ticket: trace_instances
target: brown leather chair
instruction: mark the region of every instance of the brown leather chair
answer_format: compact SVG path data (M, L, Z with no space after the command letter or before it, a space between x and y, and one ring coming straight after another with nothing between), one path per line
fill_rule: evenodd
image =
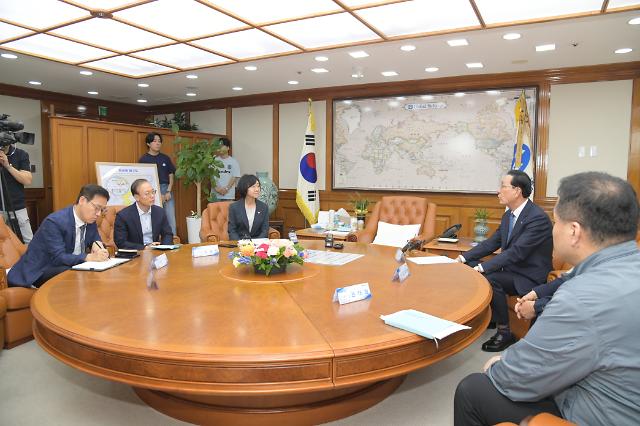
M105 214L100 216L96 222L99 234L102 241L109 251L110 255L114 255L117 248L114 239L114 225L116 216L118 212L128 206L120 205L109 206ZM174 244L180 244L180 238L176 235L173 239Z
M522 420L519 425L522 426L577 426L576 424L561 418L549 413L540 413L534 416L530 416ZM517 426L515 423L507 422L503 422L494 426Z
M7 306L5 298L2 296L0 296L0 352L1 352L4 346L5 333L4 329L5 325L5 319Z
M200 235L201 242L216 242L229 240L228 229L228 217L229 207L232 201L209 203L203 212L202 217ZM276 230L272 228L269 228L268 238L273 239L280 239L280 233Z
M375 238L379 221L400 225L417 224L421 224L420 232L417 238L421 240L431 241L435 236L436 204L428 202L425 197L405 196L386 196L376 203L373 211L364 229L348 235L346 240L356 242L362 242L371 243Z
M8 288L6 277L6 269L12 267L26 251L26 247L17 237L5 223L1 216L0 219L0 299L3 299L6 305L6 315L4 319L3 337L2 344L7 348L11 348L32 339L32 326L33 318L30 309L30 302L35 290L30 288L16 287Z

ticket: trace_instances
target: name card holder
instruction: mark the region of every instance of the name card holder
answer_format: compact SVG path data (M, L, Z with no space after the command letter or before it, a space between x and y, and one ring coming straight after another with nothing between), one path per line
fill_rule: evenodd
M410 271L406 262L405 262L397 268L396 269L392 278L392 281L396 281L403 282L410 275Z
M339 302L341 305L353 302L368 299L372 297L368 282L358 284L336 289L333 296L333 302Z

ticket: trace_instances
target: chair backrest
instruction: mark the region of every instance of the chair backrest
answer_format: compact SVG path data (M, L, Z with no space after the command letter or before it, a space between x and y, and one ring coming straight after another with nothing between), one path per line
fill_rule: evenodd
M110 247L114 249L116 248L114 240L114 226L116 214L127 206L121 205L115 206L108 206L105 214L100 216L96 222L99 234L102 241L108 249Z
M407 196L384 196L375 206L372 214L368 221L367 228L373 231L374 237L377 231L377 223L380 221L398 225L421 224L419 238L429 240L433 239L435 234L436 204L429 203L427 199L423 197Z
M0 216L0 267L6 269L12 267L26 251L26 245L22 243L5 222L2 216Z
M223 202L209 203L203 212L202 217L200 235L201 241L206 242L208 241L212 242L228 240L229 239L228 230L228 218L229 208L232 202L231 200Z

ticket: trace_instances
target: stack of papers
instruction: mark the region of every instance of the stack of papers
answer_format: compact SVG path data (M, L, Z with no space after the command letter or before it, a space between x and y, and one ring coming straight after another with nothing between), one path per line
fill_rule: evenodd
M305 260L305 262L309 263L326 265L339 266L343 265L364 256L361 254L349 253L314 250L305 250L308 256Z
M419 335L429 339L441 339L458 331L470 329L470 327L446 320L418 311L412 310L404 310L388 315L381 315L380 318L387 324Z
M106 261L100 262L94 261L92 262L90 261L79 264L72 267L73 270L90 271L103 271L110 268L117 266L123 263L129 262L132 259L122 258L111 258Z

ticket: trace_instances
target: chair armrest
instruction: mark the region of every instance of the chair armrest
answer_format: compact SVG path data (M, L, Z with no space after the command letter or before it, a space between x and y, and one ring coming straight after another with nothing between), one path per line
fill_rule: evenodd
M268 238L271 239L280 239L281 236L279 232L275 229L270 227L268 231Z
M206 238L202 238L202 235L201 237L201 241L206 242L217 242L221 241L218 235L214 234L208 234L204 236Z
M576 426L576 424L561 418L549 413L541 413L532 417L526 418L519 424L522 426Z
M173 238L173 244L180 244L181 242L180 237L176 235L174 235Z
M550 271L547 278L547 282L550 282L558 278L563 274L567 272L567 270L553 270L551 271Z
M366 229L365 229L354 232L347 234L347 241L352 242L357 242L372 243L375 237L374 233Z
M6 271L4 268L0 268L0 290L3 289L8 288L8 284L6 275Z

